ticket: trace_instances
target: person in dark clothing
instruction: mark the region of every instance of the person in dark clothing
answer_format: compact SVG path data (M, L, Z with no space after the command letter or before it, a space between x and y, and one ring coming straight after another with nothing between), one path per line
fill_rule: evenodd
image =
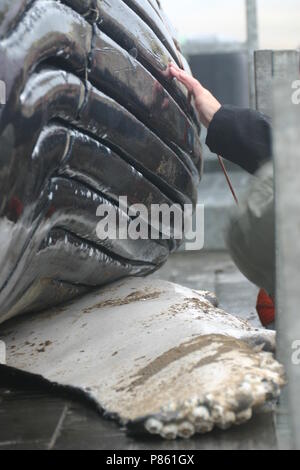
M271 127L269 119L261 113L250 109L244 109L233 106L225 105L222 106L215 97L194 78L173 64L170 64L170 72L172 76L176 78L187 87L188 91L194 96L201 123L208 129L208 131L206 143L212 152L217 154L230 161L237 164L253 175L263 164L271 159L272 149Z
M207 128L207 136L206 143L211 151L238 165L251 174L256 176L244 198L240 201L239 208L233 211L226 234L227 244L233 259L240 270L247 278L265 291L273 300L275 295L275 230L272 149L272 132L270 119L257 111L226 105L222 106L215 97L194 78L184 71L172 64L170 68L170 74L186 86L189 92L193 95L201 123ZM266 326L270 326L274 319L274 315L261 315L261 321Z
M222 157L235 163L247 171L252 174L256 173L261 167L265 163L271 159L272 149L271 126L268 118L259 112L249 109L242 109L234 106L224 105L215 114L208 128L208 133L206 143L212 152L222 156Z

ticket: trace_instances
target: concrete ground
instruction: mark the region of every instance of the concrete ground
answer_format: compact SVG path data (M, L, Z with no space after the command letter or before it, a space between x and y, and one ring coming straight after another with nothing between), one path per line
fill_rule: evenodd
M0 450L9 449L47 449L144 450L249 449L274 449L278 447L273 415L263 415L255 418L248 424L226 432L216 431L209 435L197 437L189 441L164 442L156 439L145 439L139 440L127 436L115 423L105 420L86 402L74 397L64 396L58 391L37 388L22 377L0 374ZM220 307L231 313L248 320L255 325L259 325L255 310L257 288L249 283L237 270L226 252L208 252L198 253L191 252L174 254L169 261L154 277L175 282L199 290L209 290L216 293L220 302Z

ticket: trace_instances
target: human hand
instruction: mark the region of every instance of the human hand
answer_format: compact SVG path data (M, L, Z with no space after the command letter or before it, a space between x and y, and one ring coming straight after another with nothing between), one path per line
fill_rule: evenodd
M183 84L192 95L194 96L195 100L196 107L198 111L200 120L203 125L208 128L215 114L221 107L221 105L215 97L206 89L201 85L201 83L189 74L175 65L176 64L170 63L169 70L170 74Z

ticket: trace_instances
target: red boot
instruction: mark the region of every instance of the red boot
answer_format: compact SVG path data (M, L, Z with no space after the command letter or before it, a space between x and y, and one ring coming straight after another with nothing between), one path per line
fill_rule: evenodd
M270 326L275 320L275 307L274 303L272 299L265 291L266 290L261 289L258 296L256 309L260 319L263 326L266 327Z

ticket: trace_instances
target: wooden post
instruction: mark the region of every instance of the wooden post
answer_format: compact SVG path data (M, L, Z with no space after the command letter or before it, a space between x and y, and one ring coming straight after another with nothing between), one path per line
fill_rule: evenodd
M293 103L292 96L294 92L292 85L293 80L299 79L299 75L292 66L290 80L281 80L274 86L274 113L273 117L274 133L275 185L276 224L277 302L278 358L285 365L288 379L287 396L287 406L289 427L291 432L292 443L291 447L300 450L300 408L299 404L300 390L300 313L299 309L300 303L300 247L300 104Z
M261 50L255 52L254 60L255 65L256 109L261 112L271 117L273 110L273 90L274 80L278 81L279 80L289 79L296 76L296 72L299 68L299 53L296 51L283 51Z
M300 315L299 311L300 301L300 153L300 105L297 100L293 99L297 90L293 87L299 79L299 51L256 51L255 56L256 108L265 114L273 117L273 129L275 180L276 243L277 286L276 291L276 319L278 335L277 344L277 354L279 361L285 365L289 384L279 410L280 436L285 446L300 449L300 409L299 405L300 387Z
M258 32L257 7L256 0L246 0L247 31L247 48L248 52L249 74L249 92L250 106L255 109L255 79L254 52L258 49L259 45Z

